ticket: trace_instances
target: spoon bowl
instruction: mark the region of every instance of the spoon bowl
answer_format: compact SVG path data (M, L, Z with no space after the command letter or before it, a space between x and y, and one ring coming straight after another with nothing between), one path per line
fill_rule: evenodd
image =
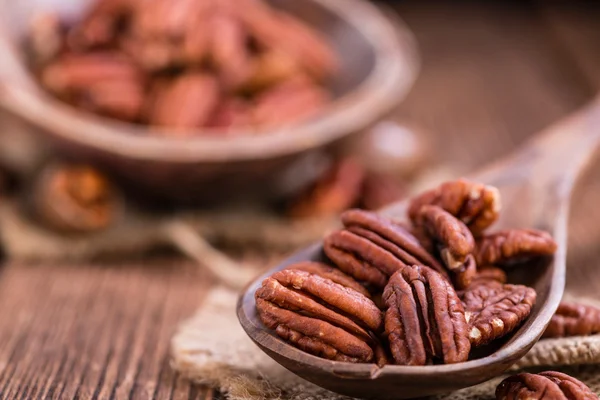
M552 259L547 259L531 268L521 269L512 278L511 283L522 283L533 287L537 293L537 301L528 319L500 345L477 358L462 363L446 365L414 366L359 364L331 361L308 354L288 344L263 325L256 312L254 294L265 277L294 263L302 261L327 261L320 242L292 256L251 283L240 297L237 310L241 325L252 340L273 359L297 375L322 387L348 396L375 399L405 399L449 392L477 384L498 376L528 352L541 336L559 304L564 290L565 280L568 212L571 192L576 178L593 154L600 137L600 100L596 100L588 107L537 136L515 154L469 177L475 181L497 186L501 194L503 205L502 217L492 229L507 227L534 228L550 232L559 246ZM382 214L399 219L405 218L407 203L401 202L381 210Z

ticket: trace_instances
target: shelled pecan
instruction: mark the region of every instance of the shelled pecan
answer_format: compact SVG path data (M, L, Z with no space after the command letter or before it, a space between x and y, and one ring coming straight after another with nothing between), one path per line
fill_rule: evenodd
M491 266L487 266L483 267L477 269L477 273L473 278L471 285L474 285L483 282L489 281L493 281L501 283L507 283L507 276L503 269Z
M566 374L554 371L546 371L538 374L526 373L521 373L507 378L500 383L496 390L496 399L501 400L585 400L598 399L598 396L591 391L584 383Z
M259 126L269 128L279 127L296 122L317 111L327 102L329 97L326 91L308 79L302 76L295 76L287 80L281 82L256 96L252 113L253 121Z
M476 273L476 266L474 258L472 255L475 247L475 242L471 233L465 224L443 209L437 206L427 205L421 206L418 213L415 217L414 222L417 228L423 230L424 234L433 240L432 242L437 248L446 268L451 272L454 282L458 288L464 288L468 286ZM437 249L430 249L432 251Z
M362 167L357 162L350 158L346 158L336 163L314 184L306 191L293 200L288 209L288 215L294 218L316 217L332 215L339 213L355 205L359 198L364 175L365 173Z
M99 47L105 47L115 43L122 28L133 13L134 5L134 0L103 0L94 4L83 20L73 27L68 33L67 40L70 47L79 51Z
M476 236L480 234L498 219L499 214L501 207L499 191L496 188L489 186L471 182L464 179L447 182L412 199L410 204L408 213L411 220L415 221L418 217L419 212L422 206L427 205L434 205L440 207L462 221L471 231Z
M354 290L369 298L371 297L370 293L359 283L350 276L335 268L323 263L317 262L310 262L301 262L294 264L287 268L291 269L304 271L313 274L321 276L322 278L329 279L334 282L341 285Z
M212 112L216 109L219 99L219 87L217 81L210 75L199 73L190 73L176 78L172 81L160 86L156 92L150 116L150 122L155 125L166 126L176 128L193 128L203 126L210 118Z
M545 331L543 337L548 338L591 335L600 333L600 309L589 305L566 302L562 302L559 306L556 312Z
M333 360L353 362L370 362L374 360L377 343L371 332L380 331L382 324L382 313L371 300L352 288L342 285L322 276L298 269L291 268L277 272L263 281L262 286L255 292L256 304L259 315L264 324L293 345L312 354Z
M485 265L506 265L524 261L536 257L553 255L556 250L556 244L550 235L546 232L533 229L511 229L485 235L478 239L475 255L478 264Z
M484 281L465 290L461 297L464 306L466 318L469 325L469 336L473 347L487 344L506 335L516 329L520 323L528 317L536 300L536 292L531 288L525 286L504 284L494 281Z
M324 241L324 252L334 263L339 268L356 279L383 289L389 276L406 266L416 264L429 266L443 274L447 273L440 263L423 248L415 237L403 227L386 218L371 212L360 210L350 210L342 213L342 221L346 229L335 232L327 236Z
M42 172L33 190L33 213L38 220L50 228L66 232L95 232L106 228L116 221L120 207L120 200L115 190L106 178L98 171L89 166L71 165L58 165L53 166Z
M130 59L118 53L107 51L83 54L72 54L66 55L51 63L42 70L41 79L46 88L60 96L72 96L84 91L91 85L101 82L136 82L143 83L143 74Z
M456 293L448 281L436 272L429 268L415 265L406 267L392 275L383 293L383 298L386 305L385 324L385 335L388 340L395 363L403 365L425 365L437 360L447 363L455 363L468 360L470 344L464 310Z

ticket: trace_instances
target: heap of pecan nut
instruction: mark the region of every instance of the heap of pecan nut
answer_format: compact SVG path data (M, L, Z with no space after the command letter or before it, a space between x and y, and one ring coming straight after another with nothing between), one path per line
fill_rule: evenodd
M341 213L343 228L327 235L322 249L330 264L301 263L293 265L267 278L256 292L256 307L263 323L292 345L312 354L333 360L355 362L391 362L402 365L425 365L437 363L456 363L468 360L472 349L498 340L518 328L529 315L536 299L535 289L508 282L504 268L522 265L534 258L553 255L557 245L547 233L529 229L518 229L487 233L487 229L498 217L500 210L500 197L496 188L458 179L411 199L408 211L410 225L367 211L355 209Z
M314 114L330 100L331 94L325 85L338 68L337 56L320 33L295 17L272 7L264 0L96 0L85 16L73 25L68 25L54 15L39 15L32 20L26 47L31 66L44 88L60 99L82 109L98 114L130 122L169 127L180 136L187 136L196 128L205 127L218 132L244 128L273 128L297 122ZM158 134L165 130L152 130Z

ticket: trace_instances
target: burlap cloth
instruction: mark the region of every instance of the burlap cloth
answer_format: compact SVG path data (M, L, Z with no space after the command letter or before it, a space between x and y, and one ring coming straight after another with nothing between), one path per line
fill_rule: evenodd
M172 366L192 380L218 388L230 400L281 399L316 400L325 399L340 400L349 398L328 391L298 377L278 364L261 351L247 336L238 323L235 313L235 307L238 296L236 292L221 287L212 290L202 307L195 315L182 324L172 340ZM595 336L540 340L529 353L514 366L513 370L528 368L559 369L575 375L591 387L596 393L600 392L600 366L592 365L600 362L600 335ZM479 385L449 394L433 397L437 399L479 399L494 398L494 389L503 378L502 376ZM599 304L584 298L587 303Z

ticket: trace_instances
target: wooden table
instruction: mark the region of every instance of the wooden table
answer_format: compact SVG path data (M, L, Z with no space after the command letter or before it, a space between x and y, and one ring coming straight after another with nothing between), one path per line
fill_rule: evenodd
M423 57L423 70L415 88L397 113L399 119L412 121L423 127L434 144L436 161L450 166L460 174L513 150L530 135L584 104L600 87L600 7L551 6L525 2L506 3L476 2L462 4L441 2L391 3L414 30L420 44ZM26 266L8 263L0 268L0 398L38 398L211 399L214 395L211 390L192 385L169 368L169 340L178 322L190 315L200 305L212 281L188 263L169 259L106 266L90 265L54 265ZM577 192L573 203L568 284L579 288L581 294L600 294L600 279L593 279L600 254L600 210L600 165L599 161L585 177Z

